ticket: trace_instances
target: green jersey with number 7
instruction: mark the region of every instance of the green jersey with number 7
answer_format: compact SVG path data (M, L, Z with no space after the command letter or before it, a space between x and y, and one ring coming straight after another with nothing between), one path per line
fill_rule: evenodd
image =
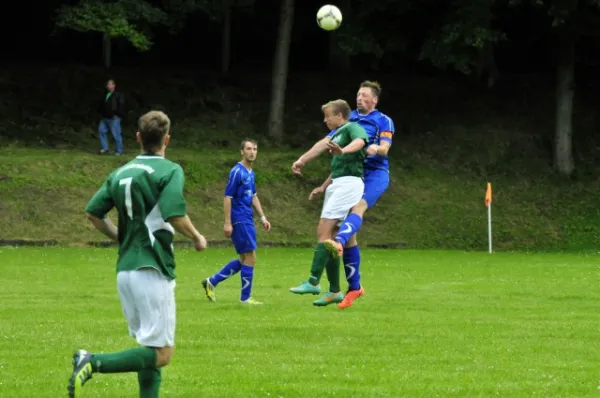
M117 265L117 272L138 269L144 267L154 267L170 280L175 279L175 263L172 244L175 230L166 220L172 217L186 216L186 205L183 194L184 176L182 168L177 164L158 155L140 155L128 163L112 172L87 205L85 211L103 219L114 206L117 210L119 251Z

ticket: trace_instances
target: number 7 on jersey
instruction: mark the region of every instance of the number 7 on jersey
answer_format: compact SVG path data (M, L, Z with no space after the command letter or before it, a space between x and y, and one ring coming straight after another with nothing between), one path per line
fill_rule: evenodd
M133 177L127 177L129 178L124 178L120 180L119 181L119 185L125 185L125 205L128 217L131 219L133 219L131 190L132 178Z

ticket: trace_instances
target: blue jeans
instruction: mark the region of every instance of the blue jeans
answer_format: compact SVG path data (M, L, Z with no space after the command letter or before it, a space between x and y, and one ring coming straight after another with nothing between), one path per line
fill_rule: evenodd
M100 121L98 129L101 148L102 151L108 151L109 147L108 146L107 133L110 131L115 141L115 152L121 154L123 151L123 145L121 133L121 122L120 118L104 118Z

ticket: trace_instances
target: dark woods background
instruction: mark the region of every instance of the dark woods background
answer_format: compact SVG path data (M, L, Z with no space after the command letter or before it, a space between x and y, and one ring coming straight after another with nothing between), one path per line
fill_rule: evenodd
M587 0L521 1L459 0L445 2L426 0L341 0L335 3L345 15L341 29L331 34L318 29L314 14L323 3L311 0L177 0L55 1L15 3L17 11L5 15L3 57L6 61L0 88L6 94L0 109L3 141L50 145L78 145L93 134L96 124L93 104L107 76L114 76L127 96L131 122L148 107L161 107L173 115L175 128L188 144L228 145L242 134L265 136L272 145L306 146L306 140L323 135L318 106L327 100L342 97L352 102L358 83L364 79L380 80L384 89L380 108L394 118L404 147L434 158L443 158L450 151L467 163L477 163L489 172L495 164L554 170L565 176L595 175L598 71L600 40L600 1ZM473 159L472 152L486 148L487 160Z

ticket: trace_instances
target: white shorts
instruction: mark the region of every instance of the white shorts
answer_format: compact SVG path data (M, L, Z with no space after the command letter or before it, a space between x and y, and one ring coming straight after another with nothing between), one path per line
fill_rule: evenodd
M117 285L123 312L129 327L129 333L142 346L158 348L174 346L176 319L175 296L174 292L176 283L174 279L170 281L156 269L151 267L147 267L132 271L120 271L117 275Z
M332 219L343 220L354 206L359 203L363 195L364 189L364 181L359 177L346 176L333 179L333 182L326 189L321 218L326 219Z

